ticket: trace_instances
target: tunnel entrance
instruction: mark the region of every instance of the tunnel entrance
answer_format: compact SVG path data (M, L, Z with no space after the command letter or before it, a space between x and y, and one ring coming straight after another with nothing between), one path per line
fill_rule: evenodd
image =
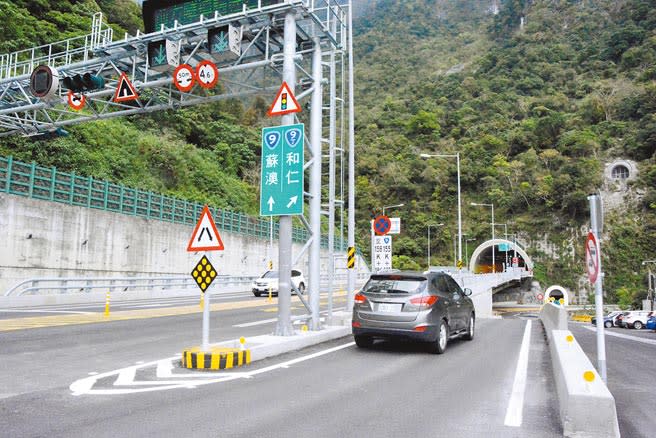
M469 268L470 272L478 274L494 273L501 273L513 268L533 271L533 262L525 251L515 242L503 239L487 240L475 249L469 261Z

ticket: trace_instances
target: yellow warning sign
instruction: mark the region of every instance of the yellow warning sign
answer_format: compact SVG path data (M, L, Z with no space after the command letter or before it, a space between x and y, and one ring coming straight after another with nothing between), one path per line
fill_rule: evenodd
M207 258L206 256L203 256L194 268L191 274L201 291L204 293L216 277L217 273L213 266Z
M347 254L347 268L352 270L355 266L355 247L348 247Z

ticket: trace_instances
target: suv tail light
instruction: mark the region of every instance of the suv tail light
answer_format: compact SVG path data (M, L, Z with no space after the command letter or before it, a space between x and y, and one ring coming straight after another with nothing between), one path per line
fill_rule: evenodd
M439 300L439 297L431 295L427 296L420 296L410 299L409 301L412 305L417 307L421 309L425 309L431 306Z
M357 304L363 304L367 302L367 298L362 294L361 293L357 293L354 297L354 302Z

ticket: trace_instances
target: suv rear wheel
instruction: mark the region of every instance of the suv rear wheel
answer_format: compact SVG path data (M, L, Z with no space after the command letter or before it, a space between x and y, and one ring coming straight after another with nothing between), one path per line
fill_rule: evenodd
M354 339L356 344L359 348L368 348L372 346L373 344L373 338L369 336L359 335L354 335Z
M448 331L448 327L445 321L441 320L437 338L434 342L430 344L429 351L435 354L443 354L447 348L449 332Z
M633 325L633 328L638 330L642 329L643 325L641 321L635 321Z

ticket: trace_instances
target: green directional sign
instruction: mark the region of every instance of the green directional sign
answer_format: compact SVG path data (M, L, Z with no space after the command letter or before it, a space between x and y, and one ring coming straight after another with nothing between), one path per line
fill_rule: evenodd
M299 124L263 128L262 135L260 215L265 216L298 215L303 214L304 160L304 124Z

